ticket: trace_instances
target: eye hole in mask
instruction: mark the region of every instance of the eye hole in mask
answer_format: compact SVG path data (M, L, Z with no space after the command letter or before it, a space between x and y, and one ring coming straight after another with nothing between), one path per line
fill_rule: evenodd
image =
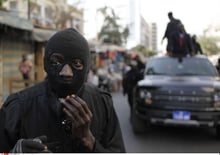
M61 67L64 62L64 57L62 55L56 54L52 54L49 60L50 65L55 68Z
M83 64L82 60L77 58L70 61L65 61L63 56L59 54L54 54L52 55L51 56L49 61L50 63L50 65L56 68L63 66L65 64L69 64L76 70L83 70L84 65Z
M53 53L50 57L50 59L49 60L51 65L56 65L56 63L60 62L61 64L64 60L64 57L60 54L56 53Z
M51 60L50 63L52 66L57 66L62 65L62 62L55 60Z
M74 69L78 70L82 70L83 68L83 64L82 60L78 59L73 59L72 63L71 64Z

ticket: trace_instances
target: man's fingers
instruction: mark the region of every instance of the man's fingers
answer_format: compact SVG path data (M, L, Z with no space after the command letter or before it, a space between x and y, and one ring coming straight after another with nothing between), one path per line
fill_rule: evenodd
M72 114L71 112L64 108L64 111L71 120L72 121L72 125L75 127L81 126L80 125L80 124L84 124L85 122L79 114L75 112L75 113Z
M43 143L47 142L47 136L43 135L35 138L33 139L38 139Z
M73 119L73 115L75 115L79 113L79 111L78 110L74 108L73 104L70 103L66 101L63 101L61 102L64 106L63 110L67 115L68 116Z
M70 101L73 106L73 111L72 115L78 120L80 124L84 124L89 123L91 122L92 114L90 110L87 105L83 100L76 96L73 96L69 98L68 97L69 103Z
M83 118L86 118L86 122L88 119L89 121L92 116L92 114L86 103L81 99L80 98L75 96L70 96L72 97L68 97L67 96L66 101L62 101L62 102L68 111L70 111L71 114L78 118L78 114L79 115Z
M88 124L91 122L92 114L86 103L81 99L78 97L74 95L70 96L69 96L64 100L60 100L63 105L64 105L64 109L63 109L66 114L73 122L73 126L76 127L77 127Z
M47 148L46 145L40 143L35 141L32 140L34 139L26 139L28 140L23 140L22 143L22 147L26 149L31 149L36 150L40 151L38 150L43 150Z
M74 95L75 96L71 96L79 103L80 103L86 113L91 117L92 117L92 115L91 111L85 101L83 100L79 97Z
M67 108L63 108L63 110L66 114L68 117L72 119L73 122L75 118L74 118L72 114ZM65 103L64 102L64 104L65 104Z
M75 97L71 97L67 99L70 103L75 109L73 112L77 111L83 118L86 114L87 113L84 109L84 108L82 104L84 103L81 103L74 98Z
M70 111L72 109L72 105L71 105L65 100L61 101L61 102L68 111Z

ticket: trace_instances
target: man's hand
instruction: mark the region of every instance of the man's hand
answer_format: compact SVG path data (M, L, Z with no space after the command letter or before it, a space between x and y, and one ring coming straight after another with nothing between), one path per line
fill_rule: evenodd
M10 153L43 153L50 152L47 148L47 146L42 143L46 142L47 138L46 136L39 136L41 137L37 137L33 139L22 139L18 140L18 141L15 145L13 149L12 149Z
M83 145L87 147L88 149L92 151L93 147L94 147L95 139L91 132L90 127L92 118L92 114L87 104L79 97L75 95L70 95L72 96L68 96L64 99L62 99L60 100L64 107L63 110L66 114L69 120L70 119L72 122L72 133L73 137L79 139Z

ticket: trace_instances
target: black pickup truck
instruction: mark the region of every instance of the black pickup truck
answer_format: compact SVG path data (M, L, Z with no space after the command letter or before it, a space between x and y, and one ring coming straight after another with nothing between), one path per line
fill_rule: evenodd
M149 59L146 66L143 80L139 81L134 91L134 99L131 117L131 124L135 133L147 132L149 127L153 124L190 126L203 127L214 127L216 130L216 134L219 139L220 135L220 80L218 72L206 56L202 55L197 55L195 56L176 57L164 56L156 56Z

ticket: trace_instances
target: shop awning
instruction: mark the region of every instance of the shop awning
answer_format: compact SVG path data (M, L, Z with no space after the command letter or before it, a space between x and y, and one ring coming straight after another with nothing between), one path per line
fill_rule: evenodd
M25 30L31 31L33 30L33 26L31 21L27 20L28 19L21 18L12 13L4 11L0 11L0 24L6 25L14 28Z
M127 49L125 48L124 47L113 44L101 44L97 46L98 51L104 52L109 51L124 51Z
M38 28L34 28L33 33L33 38L35 41L42 42L48 41L52 35L56 33L58 31L53 30L43 29Z

